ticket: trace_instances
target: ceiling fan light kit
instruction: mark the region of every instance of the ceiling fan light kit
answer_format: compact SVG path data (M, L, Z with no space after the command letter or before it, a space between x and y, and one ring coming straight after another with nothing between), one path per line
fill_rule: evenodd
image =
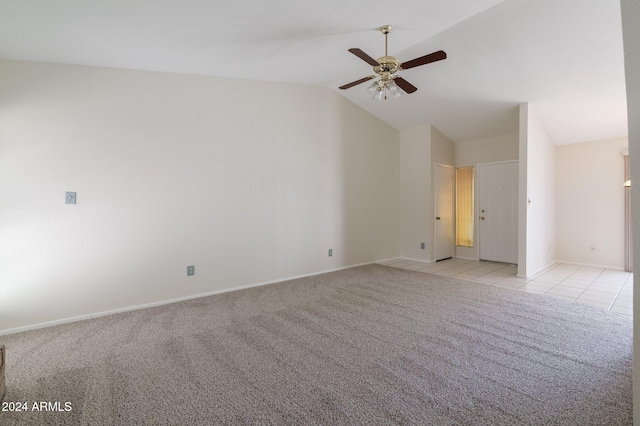
M373 99L380 101L385 100L390 97L391 98L399 98L402 94L402 92L397 85L392 79L387 81L382 79L372 83L367 89L367 91Z
M379 28L380 32L385 35L385 55L376 59L374 59L359 48L352 48L348 51L372 66L375 74L355 81L339 87L340 89L344 90L360 84L368 80L377 79L365 90L375 99L379 101L385 100L389 98L397 98L401 96L403 91L410 94L418 90L417 88L401 77L394 75L399 71L446 59L447 55L444 51L439 51L402 63L397 58L388 55L388 35L392 28L392 25L385 25Z

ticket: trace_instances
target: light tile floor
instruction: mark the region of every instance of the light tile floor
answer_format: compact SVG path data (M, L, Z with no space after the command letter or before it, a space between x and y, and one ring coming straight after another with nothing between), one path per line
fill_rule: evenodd
M593 305L628 318L633 318L633 273L612 269L607 269L560 263L552 266L527 279L516 277L517 269L516 265L484 261L474 261L454 258L434 263L430 263L401 259L395 259L379 263L389 266L446 276L507 288L559 297Z

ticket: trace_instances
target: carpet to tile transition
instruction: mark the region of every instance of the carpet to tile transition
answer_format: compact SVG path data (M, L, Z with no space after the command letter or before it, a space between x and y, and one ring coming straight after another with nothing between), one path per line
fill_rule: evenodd
M0 412L1 425L97 425L334 424L523 425L628 425L632 424L632 321L580 303L378 265L370 265L332 273L1 337L7 349L5 402L27 402L28 411ZM45 410L33 410L33 403L49 403Z

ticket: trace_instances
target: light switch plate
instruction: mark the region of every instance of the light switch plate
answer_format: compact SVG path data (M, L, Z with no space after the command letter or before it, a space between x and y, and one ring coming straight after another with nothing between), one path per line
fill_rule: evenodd
M66 204L76 204L76 192L66 192L66 196L65 201L66 199Z
M189 265L191 266L187 266L187 276L191 276L195 275L195 266L193 265Z

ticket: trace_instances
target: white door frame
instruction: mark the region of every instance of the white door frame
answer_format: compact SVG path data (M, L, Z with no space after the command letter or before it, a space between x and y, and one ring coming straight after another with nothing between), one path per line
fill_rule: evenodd
M475 181L476 199L474 210L477 220L478 226L476 227L477 237L477 257L479 261L482 257L481 252L481 241L480 241L482 237L480 229L481 228L480 221L480 210L481 190L480 186L481 176L481 166L487 166L503 164L515 163L519 166L520 160L507 160L505 161L491 162L477 163L475 167L475 171L476 177ZM519 226L517 229L519 235ZM515 195L519 198L519 194ZM518 238L518 235L515 236ZM520 213L518 211L516 213ZM519 186L518 191L519 193Z
M442 167L451 169L452 175L452 217L452 226L451 257L455 257L455 183L455 171L454 166L446 164L434 162L433 175L433 227L433 247L432 262L437 262L437 219L436 221L437 213L437 195L436 179L437 167Z

